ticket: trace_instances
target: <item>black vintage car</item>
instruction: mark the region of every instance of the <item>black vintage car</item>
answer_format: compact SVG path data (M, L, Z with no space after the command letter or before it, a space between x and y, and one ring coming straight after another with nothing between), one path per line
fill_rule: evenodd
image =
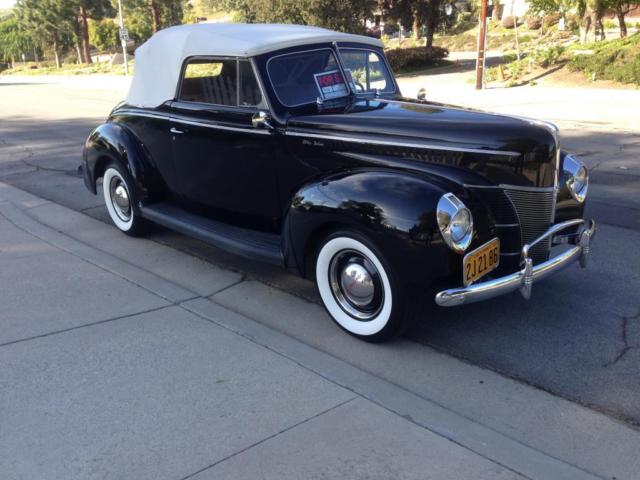
M143 235L150 221L161 224L235 253L281 266L314 280L328 313L343 329L360 338L377 341L399 333L420 312L424 297L441 306L461 305L519 290L528 299L533 283L575 261L584 267L595 222L582 220L589 175L582 163L559 149L557 129L547 122L504 116L402 97L377 39L300 26L215 24L173 27L158 33L136 51L136 71L127 100L114 109L106 122L91 133L85 145L83 164L85 185L96 194L99 179L110 216L117 227L129 235ZM552 246L565 245L551 256Z

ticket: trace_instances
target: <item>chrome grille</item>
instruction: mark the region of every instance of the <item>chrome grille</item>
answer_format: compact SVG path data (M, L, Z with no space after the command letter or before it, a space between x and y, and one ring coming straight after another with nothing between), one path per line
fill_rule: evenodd
M555 192L553 188L537 189L527 189L505 188L504 193L513 205L519 221L521 233L522 245L531 242L540 236L553 224L555 203ZM533 247L531 251L531 258L537 263L547 260L551 244L551 239L547 239Z
M520 251L523 245L534 240L546 231L553 224L555 201L553 188L532 189L513 187L470 187L480 198L492 213L496 222L496 229L501 242L501 262L514 268L519 264L520 256ZM535 264L548 260L550 241L545 241L535 246L531 251L531 257Z

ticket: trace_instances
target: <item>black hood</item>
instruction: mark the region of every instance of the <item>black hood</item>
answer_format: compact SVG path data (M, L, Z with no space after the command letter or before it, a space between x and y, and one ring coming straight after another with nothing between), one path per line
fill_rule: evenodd
M358 100L343 108L289 118L287 129L315 134L345 136L370 141L372 145L397 145L411 151L411 144L425 145L429 151L436 152L432 157L434 163L473 171L479 178L480 183L507 184L544 187L554 185L557 146L554 127L545 123L446 105L407 100L396 101L376 100ZM389 148L379 148L376 153L389 153ZM396 155L407 157L406 152L396 150ZM430 162L430 155L423 155L421 159Z

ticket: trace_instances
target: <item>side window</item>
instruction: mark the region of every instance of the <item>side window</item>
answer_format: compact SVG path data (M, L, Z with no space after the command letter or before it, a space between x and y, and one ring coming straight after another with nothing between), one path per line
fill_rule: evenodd
M357 49L341 48L340 51L346 68L350 70L353 78L356 84L356 90L365 92L377 90L384 92L392 91L393 85L390 74L383 60L379 54L373 51L361 49Z
M252 67L250 62L246 60L239 60L239 106L257 106L262 104L262 95Z
M238 92L237 88L238 82L236 60L232 59L217 60L201 59L194 59L186 65L180 90L179 99L187 101L207 103L229 106L237 106Z

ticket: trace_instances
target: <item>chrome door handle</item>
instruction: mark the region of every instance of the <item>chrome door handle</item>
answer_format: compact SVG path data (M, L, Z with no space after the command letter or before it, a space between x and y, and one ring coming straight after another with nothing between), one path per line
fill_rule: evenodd
M185 132L172 127L170 130L170 133L175 134L184 134Z

